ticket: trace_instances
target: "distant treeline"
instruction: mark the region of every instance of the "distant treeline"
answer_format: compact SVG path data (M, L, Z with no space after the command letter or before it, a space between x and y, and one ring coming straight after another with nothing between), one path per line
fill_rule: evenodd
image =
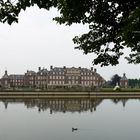
M134 88L140 88L140 79L128 79L129 85L129 87Z

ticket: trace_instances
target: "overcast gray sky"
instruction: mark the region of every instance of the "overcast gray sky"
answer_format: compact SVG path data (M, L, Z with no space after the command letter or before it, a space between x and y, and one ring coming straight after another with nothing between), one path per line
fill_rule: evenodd
M88 31L88 26L84 26L79 24L75 24L71 26L60 25L53 21L52 22L52 18L58 15L57 10L53 9L49 11L39 9L35 7L34 8L30 8L20 14L19 23L15 23L10 26L9 25L0 23L0 78L4 73L5 69L7 69L9 74L24 74L28 70L32 70L37 71L39 66L49 69L50 65L62 67L64 66L73 67L71 66L79 67L79 66L88 68L92 67L92 61L94 57L94 54L87 55L83 55L83 52L80 50L74 50L75 45L73 44L72 39L75 35L79 35ZM120 64L114 67L110 66L106 67L94 66L94 68L97 68L97 72L101 74L107 81L111 76L117 73L121 76L125 72L128 78L139 78L140 65L134 65L126 64L128 63L121 58ZM127 50L126 53L127 55Z

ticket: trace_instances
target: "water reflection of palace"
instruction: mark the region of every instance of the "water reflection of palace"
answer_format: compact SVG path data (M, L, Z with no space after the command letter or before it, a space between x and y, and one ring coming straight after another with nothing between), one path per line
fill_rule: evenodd
M75 98L77 99L66 98L62 99L58 98L55 98L51 99L1 99L0 101L4 103L5 107L6 110L8 106L8 104L14 104L22 103L28 108L37 108L39 112L49 110L50 112L50 114L58 112L64 112L62 113L69 112L84 112L89 111L91 112L96 111L97 106L100 105L103 100L104 99L96 98ZM111 99L112 102L116 104L121 103L122 103L123 107L125 107L126 103L129 100L127 99L119 99L115 98L117 99Z
M95 111L97 106L102 102L102 99L97 99L93 98L95 99L85 98L87 99L81 98L77 98L79 99L13 99L15 100L11 99L0 100L4 103L6 109L8 107L8 103L24 103L27 108L33 108L37 107L39 112L41 111L50 110L50 114L58 112L64 112L62 113L69 112L79 112L79 113L81 112L88 111L92 112L93 110Z

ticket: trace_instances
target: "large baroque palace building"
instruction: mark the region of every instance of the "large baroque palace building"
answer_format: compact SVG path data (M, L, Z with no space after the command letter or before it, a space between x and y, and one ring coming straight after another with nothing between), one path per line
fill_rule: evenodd
M44 68L41 69L41 67L38 68L38 72L31 71L27 70L27 72L23 75L11 74L13 75L8 75L7 71L5 71L5 73L1 79L1 87L5 88L16 87L24 87L43 88L64 87L72 87L76 86L83 87L102 87L105 82L104 78L97 73L96 69L93 70L92 66L91 69L84 68L78 67L80 68L70 67L65 67L67 66L61 67L56 67L50 66L50 70L48 70Z

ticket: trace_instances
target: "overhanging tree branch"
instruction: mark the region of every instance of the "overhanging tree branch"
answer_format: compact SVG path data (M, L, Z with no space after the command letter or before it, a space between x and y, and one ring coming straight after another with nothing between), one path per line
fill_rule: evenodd
M36 5L41 8L48 10L52 7L57 8L60 13L60 17L55 17L54 20L61 24L70 25L74 23L81 23L89 25L89 32L84 34L80 36L76 36L73 40L76 45L76 48L82 50L85 54L92 53L96 53L96 58L93 58L93 64L101 64L101 66L114 65L118 65L120 56L123 55L123 49L130 48L132 53L126 57L129 63L140 63L139 59L140 57L139 52L140 54L140 34L134 33L134 31L140 31L140 0L18 0L13 3L8 0L0 0L0 22L11 24L14 22L18 22L18 16L21 10L26 10L26 8L32 6ZM112 43L114 46L107 46Z

